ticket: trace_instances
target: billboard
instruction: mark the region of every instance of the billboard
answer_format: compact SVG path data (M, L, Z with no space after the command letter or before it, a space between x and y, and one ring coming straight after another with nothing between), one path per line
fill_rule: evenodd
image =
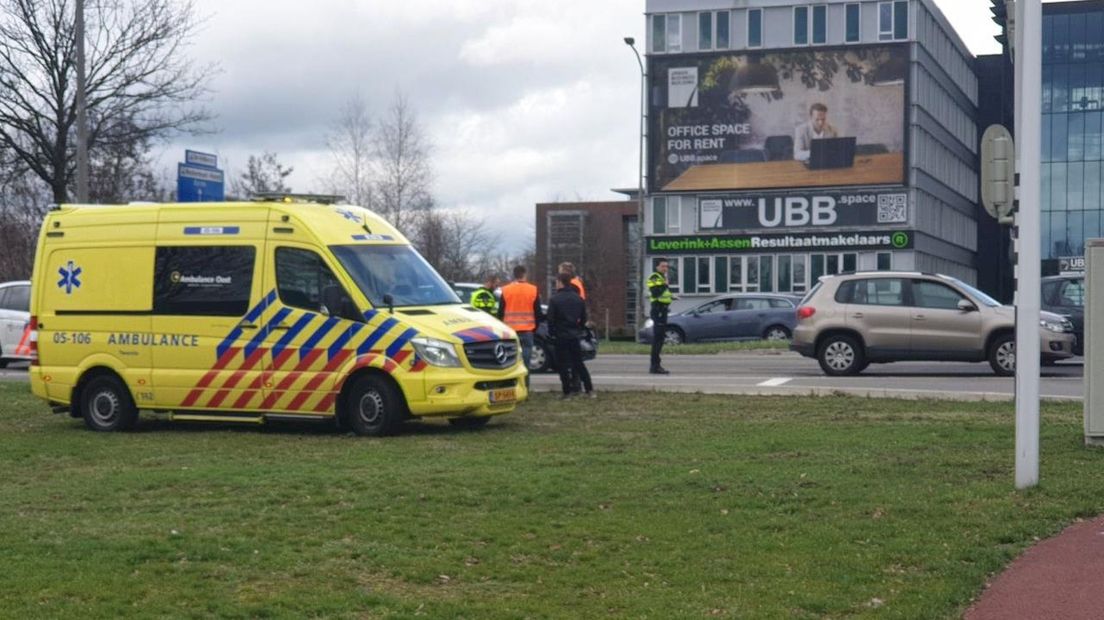
M903 184L905 180L906 93L909 59L906 43L858 47L649 57L649 191L654 192L780 189L784 188Z
M906 191L840 190L822 190L810 192L799 191L729 195L702 196L699 201L699 230L747 230L818 226L865 226L888 225L899 227L908 223L908 195Z

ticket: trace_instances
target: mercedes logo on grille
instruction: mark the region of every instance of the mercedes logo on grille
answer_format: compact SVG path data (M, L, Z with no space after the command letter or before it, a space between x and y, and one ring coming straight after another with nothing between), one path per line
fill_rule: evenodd
M505 346L501 343L496 343L494 350L494 355L497 362L501 365L505 365L507 360L508 356Z

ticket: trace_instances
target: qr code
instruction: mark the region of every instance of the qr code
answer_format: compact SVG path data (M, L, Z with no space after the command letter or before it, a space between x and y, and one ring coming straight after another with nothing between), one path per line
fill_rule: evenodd
M907 194L884 194L878 196L877 223L903 223L907 222Z

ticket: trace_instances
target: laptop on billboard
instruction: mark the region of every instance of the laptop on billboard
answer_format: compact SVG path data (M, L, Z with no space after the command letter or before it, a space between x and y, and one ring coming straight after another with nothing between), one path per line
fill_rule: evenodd
M856 148L856 137L841 137L839 138L825 138L812 140L809 160L806 165L811 170L846 168L853 166Z

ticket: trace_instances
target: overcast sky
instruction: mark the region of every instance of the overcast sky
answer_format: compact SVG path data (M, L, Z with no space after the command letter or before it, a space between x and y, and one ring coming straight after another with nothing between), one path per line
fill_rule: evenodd
M434 146L434 193L443 207L467 208L481 215L505 237L508 251L528 245L536 202L582 199L619 199L608 188L637 186L639 68L622 37L633 36L643 45L644 0L314 0L196 0L198 11L209 18L191 50L199 62L217 61L222 71L210 79L216 134L176 141L165 148L159 161L167 169L182 159L184 147L217 153L228 174L238 173L249 155L274 150L285 165L295 166L290 185L297 191L320 191L331 162L324 136L343 102L359 91L376 114L384 110L398 88L408 96ZM999 52L986 0L935 0L974 54Z

